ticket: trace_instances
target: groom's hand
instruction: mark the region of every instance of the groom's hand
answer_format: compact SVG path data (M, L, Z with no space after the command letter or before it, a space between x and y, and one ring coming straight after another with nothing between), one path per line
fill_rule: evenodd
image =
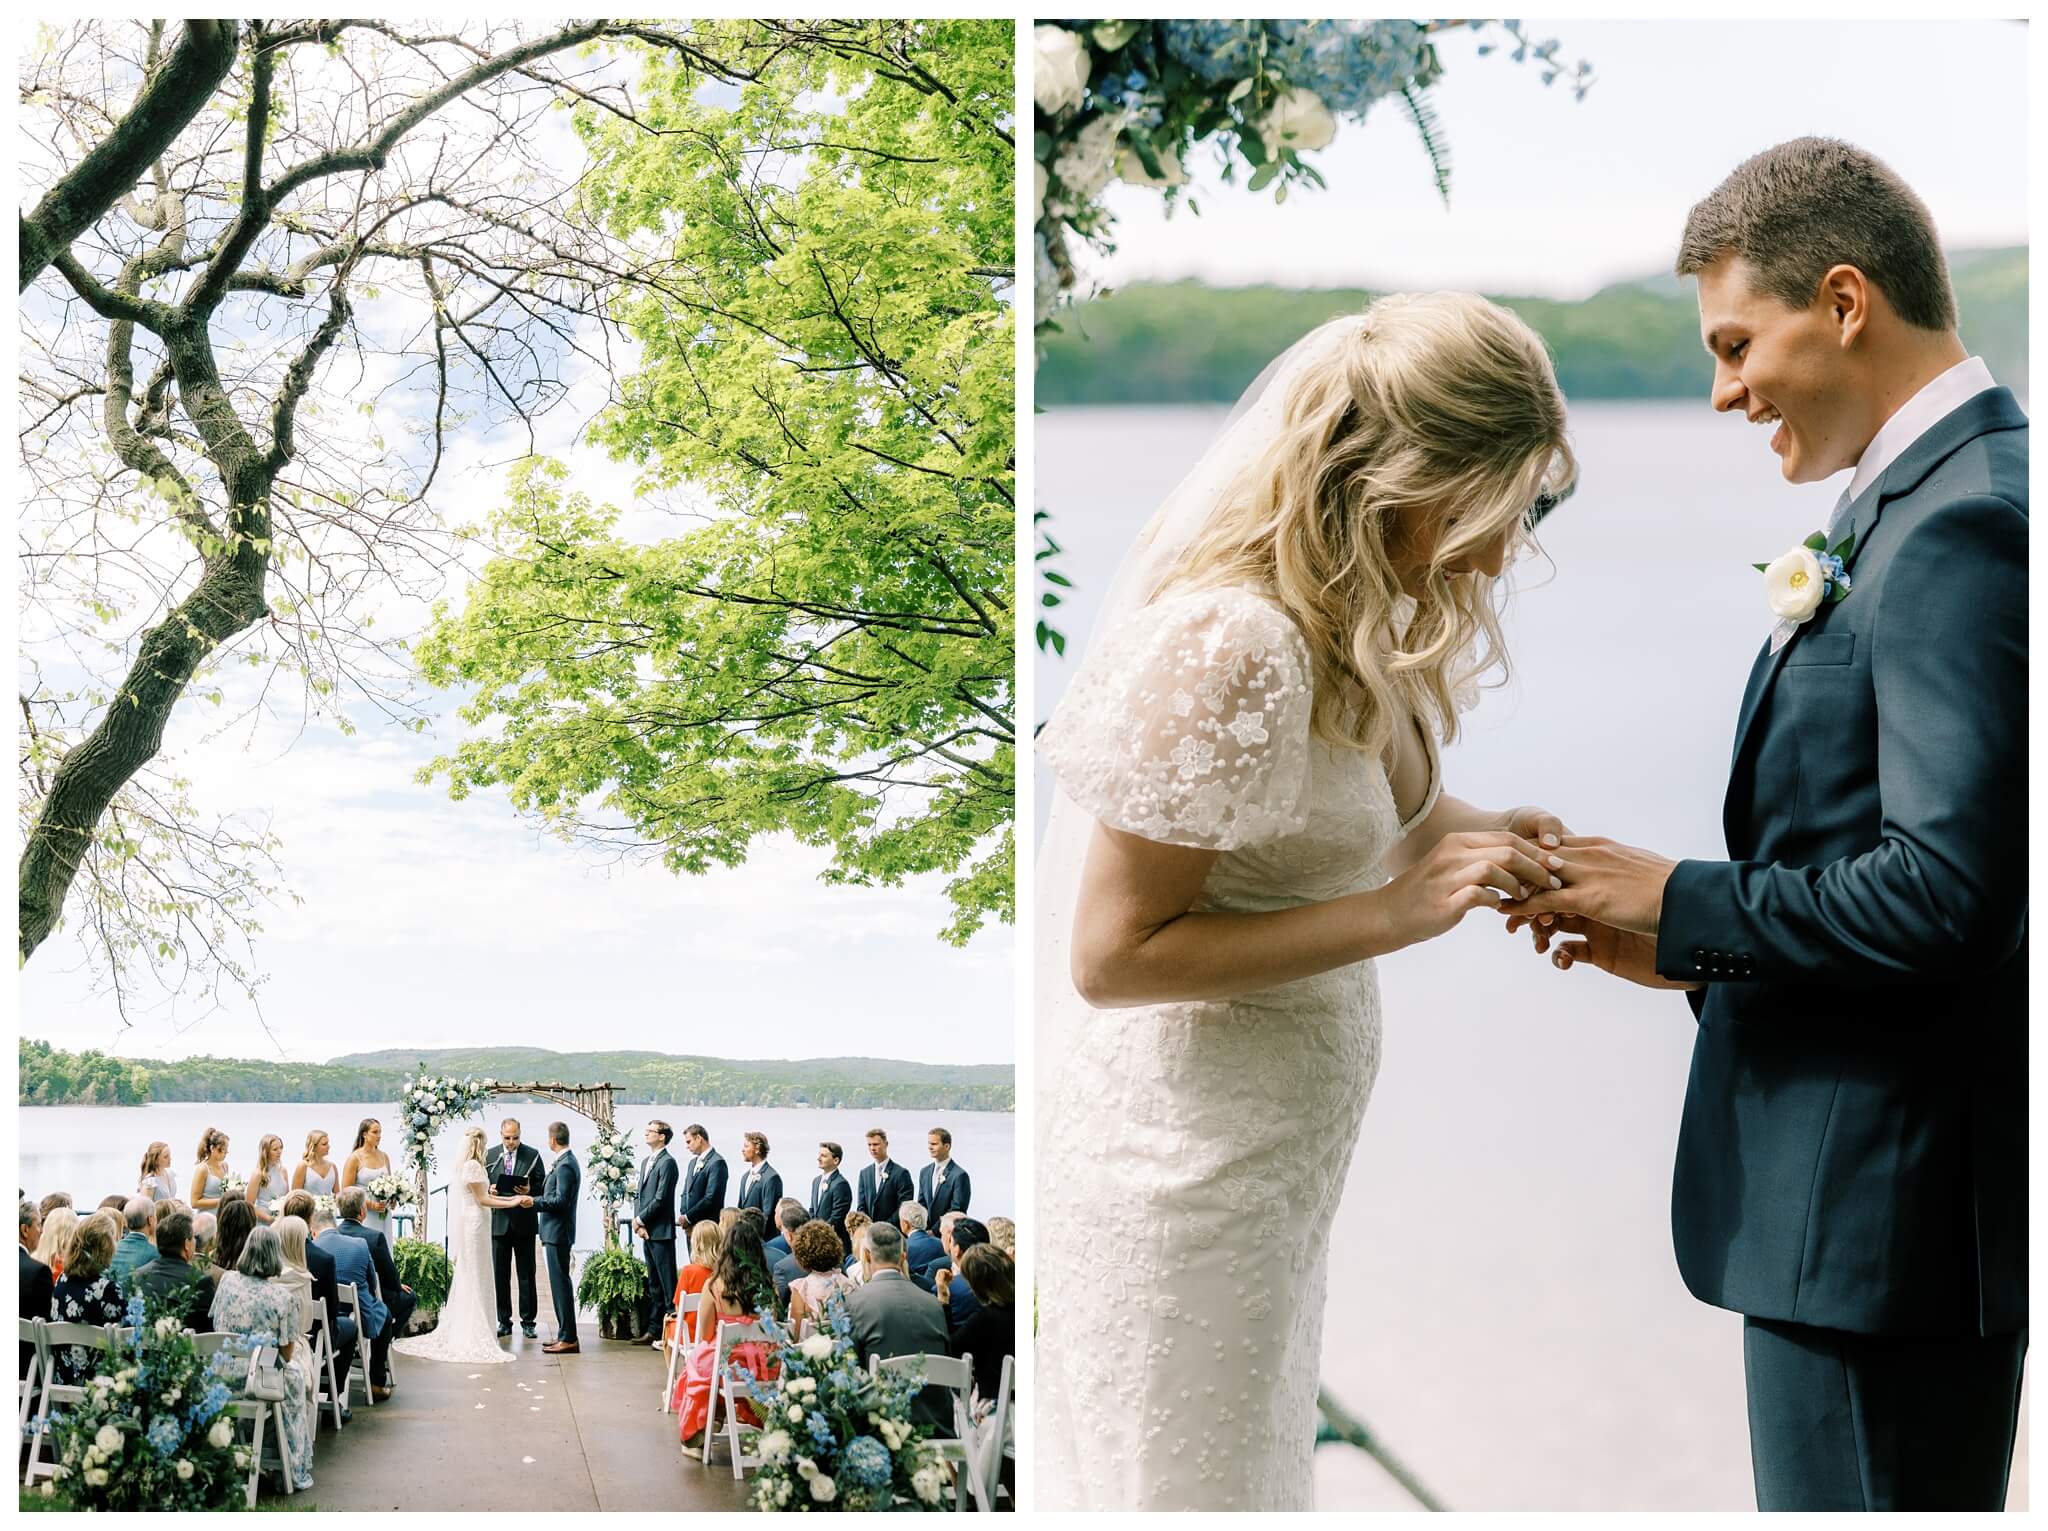
M1510 915L1505 924L1511 936L1525 926L1530 929L1536 953L1550 955L1553 965L1561 971L1567 971L1583 961L1612 975L1648 988L1687 991L1701 986L1665 979L1656 971L1656 938L1605 925L1576 914L1536 916ZM1553 943L1560 934L1579 938L1557 943L1553 951Z
M1563 836L1561 847L1551 855L1560 863L1553 869L1563 888L1539 889L1526 899L1502 902L1502 912L1512 916L1579 915L1619 930L1654 937L1658 929L1664 888L1677 863L1654 853L1599 837Z

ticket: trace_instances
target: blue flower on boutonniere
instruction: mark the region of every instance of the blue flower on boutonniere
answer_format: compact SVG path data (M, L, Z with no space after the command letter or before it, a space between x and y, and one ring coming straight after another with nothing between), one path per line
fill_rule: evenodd
M1771 652L1775 654L1791 636L1825 604L1834 604L1848 597L1853 584L1844 564L1855 548L1853 534L1829 551L1824 533L1816 532L1802 543L1770 563L1753 565L1764 574L1767 603L1778 620L1771 637Z

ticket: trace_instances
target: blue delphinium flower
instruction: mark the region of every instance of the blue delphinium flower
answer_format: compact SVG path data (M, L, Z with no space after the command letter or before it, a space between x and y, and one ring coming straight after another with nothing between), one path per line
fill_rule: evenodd
M185 1432L173 1415L159 1415L152 1423L146 1433L146 1439L160 1456L168 1458L181 1447L185 1438Z
M145 1323L145 1304L141 1296L134 1296L129 1299L124 1310L124 1323L127 1327L138 1328Z
M889 1482L893 1474L893 1463L887 1448L875 1437L863 1435L855 1438L846 1446L841 1458L841 1476L865 1487L878 1487Z
M824 1412L814 1409L808 1414L807 1423L810 1433L821 1449L829 1447L833 1439L830 1422Z

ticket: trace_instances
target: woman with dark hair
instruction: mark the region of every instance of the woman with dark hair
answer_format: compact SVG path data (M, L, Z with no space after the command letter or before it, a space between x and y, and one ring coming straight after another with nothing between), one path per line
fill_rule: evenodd
M677 1386L676 1408L679 1416L679 1438L686 1448L698 1443L710 1417L713 1384L718 1364L718 1330L726 1322L745 1324L759 1318L777 1318L774 1287L755 1220L750 1215L738 1218L724 1243L710 1279L704 1287L697 1328L699 1337ZM765 1380L775 1375L774 1346L762 1341L748 1341L733 1346L726 1359L728 1363ZM737 1406L741 1424L757 1428L761 1423L743 1396Z
M227 1165L228 1136L216 1128L208 1127L202 1135L192 1178L189 1202L194 1212L217 1211L220 1207L224 1189L231 1175Z
M374 1118L365 1118L359 1124L353 1147L342 1167L340 1184L342 1188L359 1185L367 1186L372 1179L389 1171L393 1164L381 1147L381 1122ZM391 1237L388 1227L389 1203L368 1197L362 1225L384 1235L388 1243Z
M54 1283L49 1316L53 1321L91 1325L120 1324L126 1310L110 1268L118 1232L113 1217L102 1211L78 1223L69 1236L64 1254L63 1271ZM54 1381L59 1385L75 1385L92 1373L98 1352L84 1346L67 1346L54 1349Z
M282 1243L275 1228L254 1225L253 1218L242 1225L239 1258L222 1276L209 1310L216 1332L238 1334L248 1345L265 1347L276 1353L278 1364L274 1371L283 1395L277 1406L285 1463L298 1490L311 1489L315 1423L309 1373L293 1363L295 1353L305 1344L299 1327L300 1299L292 1287L276 1280L283 1270ZM231 1347L223 1351L223 1376L232 1382L247 1379L248 1350ZM226 1220L223 1216L222 1248L226 1245Z
M1015 1266L1010 1256L987 1242L968 1247L960 1256L959 1271L979 1303L976 1312L950 1337L953 1356L972 1356L977 1402L992 1403L996 1400L1004 1358L1015 1355Z
M252 1230L258 1225L254 1209L246 1199L238 1197L222 1201L217 1217L216 1240L213 1252L211 1277L217 1286L222 1275L236 1269Z

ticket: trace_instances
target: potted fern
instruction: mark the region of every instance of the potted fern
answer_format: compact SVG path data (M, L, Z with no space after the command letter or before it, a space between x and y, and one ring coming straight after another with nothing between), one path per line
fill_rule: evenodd
M608 1339L633 1339L645 1318L648 1267L628 1250L610 1243L587 1261L576 1293L581 1308L597 1313L601 1337Z

